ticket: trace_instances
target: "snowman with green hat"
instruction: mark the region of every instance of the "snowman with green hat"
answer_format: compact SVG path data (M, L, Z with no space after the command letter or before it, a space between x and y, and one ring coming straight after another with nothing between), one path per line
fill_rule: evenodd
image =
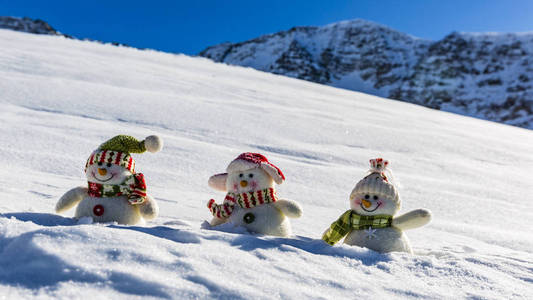
M161 150L164 142L156 135L148 136L144 141L139 141L133 137L125 135L118 135L107 141L91 154L86 163L85 170L88 186L74 188L65 193L56 204L55 210L59 213L63 212L77 205L75 218L91 217L94 222L114 222L131 225L136 224L142 220L150 220L157 217L159 209L157 203L146 192L146 185L143 174L135 172L135 162L130 153L143 153L147 151L154 153Z

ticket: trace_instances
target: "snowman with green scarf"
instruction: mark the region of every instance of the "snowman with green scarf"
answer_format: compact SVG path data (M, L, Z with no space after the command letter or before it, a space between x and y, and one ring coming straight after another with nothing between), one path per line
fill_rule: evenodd
M387 168L390 162L381 158L370 159L370 167L369 174L357 183L350 195L350 203L351 209L347 211L324 232L322 239L329 244L333 245L345 236L344 243L350 245L365 247L378 252L405 252L412 253L410 243L403 231L426 225L431 219L431 213L425 209L417 209L396 217L396 213L400 210L401 203L397 189L390 181L392 176Z
M139 141L133 137L125 135L118 135L107 141L91 154L86 163L85 170L88 185L84 187L77 187L70 190L63 195L57 203L55 208L56 212L61 213L77 205L75 216L76 220L88 216L94 222L113 222L130 225L139 223L142 219L147 220L154 219L158 214L159 209L157 203L146 192L146 185L143 173L135 173L135 162L130 153L157 152L161 150L163 144L161 139L157 136L148 136L144 141Z
M295 201L278 198L274 184L283 184L285 177L281 170L261 154L248 152L241 154L228 165L227 172L211 176L208 182L210 187L227 193L222 204L216 204L214 199L210 200L207 205L213 216L210 226L216 226L224 223L228 223L246 228L248 231L261 234L277 236L291 236L291 227L288 218L299 218L302 214L302 210L299 204Z

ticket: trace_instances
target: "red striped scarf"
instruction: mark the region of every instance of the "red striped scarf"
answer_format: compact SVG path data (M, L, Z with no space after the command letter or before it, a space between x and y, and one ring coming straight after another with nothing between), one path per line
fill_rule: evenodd
M207 206L213 215L219 218L225 218L229 217L232 213L236 204L242 208L250 208L258 206L267 203L272 203L277 201L277 197L274 188L269 188L256 191L243 193L234 193L228 192L222 204L216 204L214 199L210 199Z
M146 199L146 185L143 173L138 173L130 176L121 184L116 185L95 183L96 182L88 182L88 195L92 197L104 197L127 196L128 200L132 205L145 203Z

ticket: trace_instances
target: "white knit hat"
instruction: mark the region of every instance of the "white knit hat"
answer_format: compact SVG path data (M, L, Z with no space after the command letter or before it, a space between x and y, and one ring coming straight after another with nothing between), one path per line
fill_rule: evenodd
M390 182L388 177L385 174L386 170L390 172L387 168L389 162L380 158L370 159L370 166L369 175L368 175L358 182L352 191L351 196L358 194L368 194L375 195L375 194L396 199L398 198L398 192L395 186Z

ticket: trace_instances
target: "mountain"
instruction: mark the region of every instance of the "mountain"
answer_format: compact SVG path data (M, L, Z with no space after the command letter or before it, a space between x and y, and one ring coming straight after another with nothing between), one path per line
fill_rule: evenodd
M531 179L533 131L527 130L268 73L216 63L204 58L135 49L47 35L34 35L0 29L0 195L0 294L7 299L275 299L341 299L364 298L403 299L532 299L533 257L533 208ZM120 133L142 138L158 133L166 144L160 153L134 154L137 171L144 173L149 192L160 205L160 218L140 225L92 224L87 220L73 220L73 208L64 215L54 214L55 202L69 189L88 185L83 170L88 157L101 143ZM416 254L393 253L381 254L367 249L338 244L332 247L319 240L323 231L349 208L349 194L368 169L368 159L382 156L390 160L396 181L401 182L402 213L419 207L430 209L435 217L429 225L406 232ZM208 177L224 171L229 162L244 151L260 152L284 172L287 181L278 187L278 196L300 202L304 211L302 218L291 220L294 236L283 238L255 235L231 226L208 228L203 221L211 218L206 204L211 197L220 202L225 194L207 187Z
M0 29L8 29L17 31L37 34L58 35L63 35L58 32L46 22L42 20L38 19L35 20L27 17L22 18L6 16L0 16Z
M0 16L0 29L5 29L28 33L39 34L62 36L66 38L73 39L79 39L70 35L62 33L53 28L51 25L44 21L39 19L33 19L26 17L21 18L19 17L4 16ZM131 47L130 45L118 42L109 42L109 44L116 46ZM91 41L101 43L108 43L103 41L87 38L82 39L86 41Z
M404 101L418 104L433 108L532 129L533 125L533 33L492 33L482 34L453 32L438 42L416 38L375 23L359 19L336 23L321 27L298 27L239 43L225 43L206 48L199 55L219 62L255 68L259 70Z

